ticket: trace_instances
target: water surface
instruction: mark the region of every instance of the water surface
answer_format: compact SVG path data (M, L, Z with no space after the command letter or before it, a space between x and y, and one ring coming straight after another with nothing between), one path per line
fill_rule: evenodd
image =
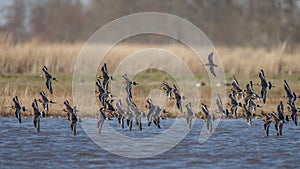
M103 149L93 142L85 133L78 123L77 136L73 136L69 127L69 121L61 118L43 118L41 121L41 131L38 135L33 126L33 118L23 118L23 123L19 124L16 118L8 117L0 117L0 168L108 168L149 168L153 169L166 168L251 168L298 168L300 163L300 133L299 128L292 123L284 124L283 137L277 137L275 131L273 124L270 128L270 137L264 137L263 122L260 120L253 120L253 127L248 127L245 120L241 119L236 120L232 119L221 120L219 126L210 138L203 144L199 144L199 135L203 125L203 120L196 121L190 133L177 145L165 153L148 158L136 159L122 157L111 153ZM119 129L116 120L106 122L117 128L118 131L130 136L141 137L146 137L163 132L153 126L145 126L142 132L138 130L136 126L133 127L133 131ZM168 128L174 121L174 119L166 119L162 121L162 128ZM112 146L117 143L112 142Z

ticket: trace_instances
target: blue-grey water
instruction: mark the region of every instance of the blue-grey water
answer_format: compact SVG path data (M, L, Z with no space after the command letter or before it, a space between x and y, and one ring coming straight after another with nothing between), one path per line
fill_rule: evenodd
M158 168L281 168L299 168L300 162L300 128L291 123L285 124L282 137L276 137L275 130L273 124L270 127L270 137L264 136L263 123L261 120L253 120L253 127L248 127L245 120L241 119L236 120L232 119L221 120L218 127L211 137L203 144L199 144L199 136L200 130L203 126L203 120L197 120L189 134L178 145L166 152L149 158L135 159L123 157L113 154L103 149L93 142L85 133L80 124L77 125L77 135L73 136L69 127L69 123L66 119L58 118L43 118L41 121L41 131L38 135L33 126L33 118L23 118L23 123L19 124L16 118L8 117L0 117L0 168L103 168L149 168L153 169ZM149 134L158 132L160 130L151 125L150 127L145 126L143 131L139 131L135 125L132 131L125 129L120 131L135 136L148 137ZM174 119L166 119L162 121L162 128L166 128L174 122ZM114 120L105 122L115 126L117 122Z

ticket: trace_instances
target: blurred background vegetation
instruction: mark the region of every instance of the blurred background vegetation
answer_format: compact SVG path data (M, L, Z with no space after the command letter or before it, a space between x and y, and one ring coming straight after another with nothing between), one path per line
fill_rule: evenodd
M186 19L200 28L211 40L215 45L230 46L241 46L264 47L269 48L284 44L287 46L285 50L291 50L299 45L300 39L300 0L194 0L187 0L185 1L177 0L115 0L111 1L107 0L29 0L25 1L21 0L14 0L12 1L1 1L0 15L1 13L0 32L5 33L12 33L16 42L25 41L29 39L36 38L46 41L53 42L61 41L68 42L85 41L99 28L109 22L122 16L138 12L161 12L173 14ZM155 38L149 36L147 42L155 41Z

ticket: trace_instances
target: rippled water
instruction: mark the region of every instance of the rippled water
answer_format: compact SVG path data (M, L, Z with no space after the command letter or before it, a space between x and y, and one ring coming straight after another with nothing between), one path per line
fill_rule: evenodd
M82 128L78 125L78 136L73 136L70 130L68 121L60 118L45 118L41 120L41 131L38 135L33 126L33 118L23 118L23 123L19 124L15 118L0 117L0 168L62 168L142 168L181 168L185 167L194 168L278 168L299 168L300 160L300 128L291 123L285 125L283 131L283 137L276 137L275 130L273 124L270 128L270 137L264 137L263 122L259 120L253 120L253 127L248 127L245 120L222 120L214 133L205 143L201 144L198 142L200 130L203 126L203 120L196 121L190 133L180 143L170 150L162 154L143 159L135 159L127 158L112 154L104 150L94 143L84 132ZM147 125L141 133L134 125L134 130L130 132L125 129L120 131L132 136L136 136L147 137L146 134L157 133L162 132L153 126L147 127ZM174 119L167 119L162 121L162 127L166 128L174 122ZM117 121L105 121L113 126Z

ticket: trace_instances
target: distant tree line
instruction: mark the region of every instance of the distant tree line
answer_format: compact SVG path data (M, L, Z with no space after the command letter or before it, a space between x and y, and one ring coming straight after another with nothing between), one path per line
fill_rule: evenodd
M173 14L185 18L200 28L215 44L231 46L242 45L246 45L257 46L261 45L266 46L275 46L284 43L291 45L298 45L300 41L300 15L299 8L300 2L296 0L188 0L184 1L180 0L117 0L110 1L106 0L34 0L30 1L14 0L11 6L5 9L5 23L1 25L0 31L4 33L8 32L13 33L17 40L22 41L35 37L43 40L52 42L59 41L66 41L71 42L87 40L97 29L109 22L122 16L138 12L161 12ZM148 40L151 41L150 35Z

